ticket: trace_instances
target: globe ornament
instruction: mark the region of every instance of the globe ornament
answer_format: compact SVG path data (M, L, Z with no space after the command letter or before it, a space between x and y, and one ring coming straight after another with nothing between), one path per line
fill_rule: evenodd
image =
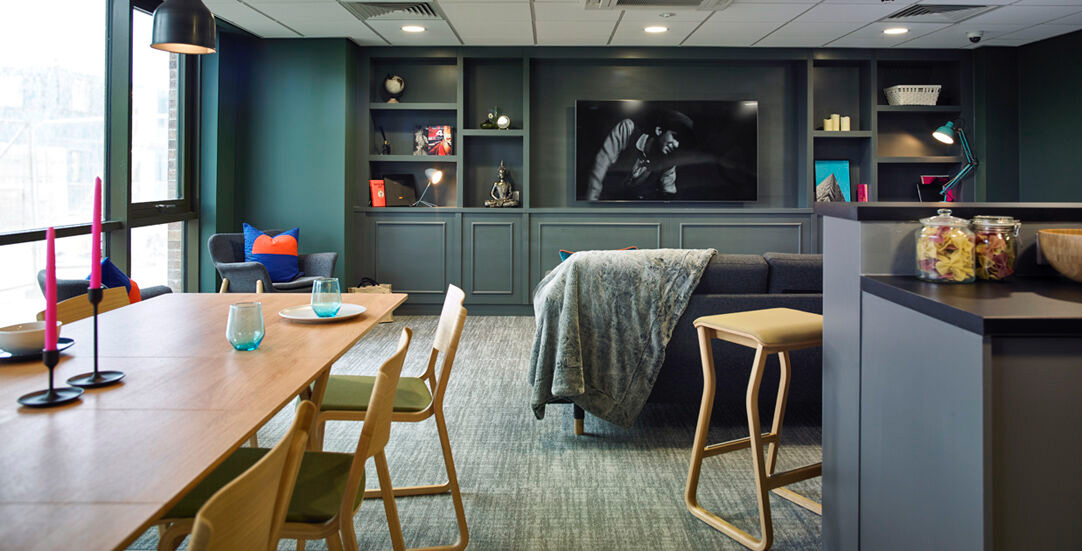
M509 116L505 114L500 114L496 120L496 124L499 129L508 129L511 124L511 120Z
M404 80L401 76L388 74L385 79L384 84L384 90L388 99L387 98L387 103L398 103L398 99L402 96L406 85Z

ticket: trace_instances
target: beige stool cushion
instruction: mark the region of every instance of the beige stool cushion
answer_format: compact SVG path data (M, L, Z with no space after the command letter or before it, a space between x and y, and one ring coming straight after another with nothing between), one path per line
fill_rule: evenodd
M748 336L766 345L776 346L820 341L822 332L822 315L786 308L765 309L700 317L693 322L695 327L703 326L714 330Z

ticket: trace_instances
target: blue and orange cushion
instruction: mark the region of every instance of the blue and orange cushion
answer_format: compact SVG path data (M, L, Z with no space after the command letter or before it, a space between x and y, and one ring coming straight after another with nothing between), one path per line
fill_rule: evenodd
M259 262L265 266L272 282L287 282L297 278L300 274L298 262L299 238L299 228L294 228L272 237L245 222L243 228L245 247L245 261L252 262Z
M575 252L564 249L560 249L559 252L561 262L565 261ZM639 249L635 246L630 246L620 249L615 250L635 250Z
M141 293L139 287L135 281L131 279L121 270L112 263L108 256L101 260L101 282L103 287L108 288L125 287L128 293L129 303L134 303L141 300Z

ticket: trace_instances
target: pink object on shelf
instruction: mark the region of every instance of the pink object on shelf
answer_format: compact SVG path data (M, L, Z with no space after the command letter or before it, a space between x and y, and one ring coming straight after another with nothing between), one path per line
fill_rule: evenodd
M857 184L857 202L868 202L868 191L867 184Z
M101 288L101 224L102 202L102 182L100 177L96 177L95 181L92 224L91 251L91 268L89 284L89 288L96 289Z
M53 227L49 227L46 232L46 262L45 295L46 302L45 319L44 349L48 351L56 350L57 340L57 289L55 259L55 231Z

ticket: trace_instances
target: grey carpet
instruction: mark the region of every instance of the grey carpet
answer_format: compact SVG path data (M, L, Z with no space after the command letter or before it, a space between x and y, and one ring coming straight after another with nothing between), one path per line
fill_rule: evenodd
M639 549L708 550L744 548L690 515L684 507L683 493L698 405L648 404L633 428L624 429L587 417L586 435L575 437L568 405L551 405L549 415L540 422L533 417L526 373L534 325L533 317L473 317L467 320L447 394L446 415L470 530L471 550L616 550ZM759 534L749 453L738 452L705 460L700 486L700 503L753 534ZM428 355L437 320L436 316L396 316L395 322L378 326L334 366L335 373L372 374L393 351L400 328L408 325L415 333L403 374L420 375ZM394 425L386 454L396 486L445 481L434 421ZM450 496L423 496L397 499L407 547L451 544L457 536ZM821 518L772 495L775 549L819 549ZM820 460L820 428L813 424L786 423L778 468L784 469ZM360 549L391 549L382 503L369 499L354 516ZM746 436L746 425L728 411L740 411L740 404L717 404L724 418L713 425L708 440L715 442ZM326 428L325 450L353 451L361 424L334 422ZM279 441L293 416L288 407L259 432L261 446ZM817 478L792 487L818 501L821 487ZM130 547L137 550L155 549L158 534L152 529ZM369 487L375 487L375 471L369 462ZM325 549L324 542L308 542L308 549ZM279 549L293 549L293 541L283 540Z

